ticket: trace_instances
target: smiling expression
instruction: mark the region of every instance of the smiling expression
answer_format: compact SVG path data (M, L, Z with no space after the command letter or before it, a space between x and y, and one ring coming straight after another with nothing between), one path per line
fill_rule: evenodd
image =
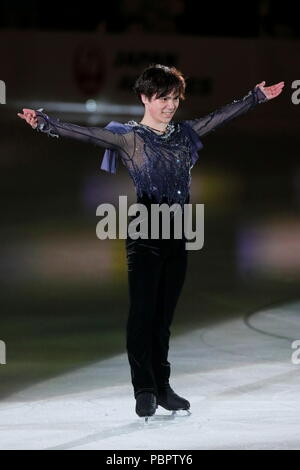
M173 117L179 105L179 97L178 92L174 91L165 96L157 99L157 95L155 95L149 99L144 95L140 95L145 106L145 116L149 117L154 122L159 123L163 123L168 124Z

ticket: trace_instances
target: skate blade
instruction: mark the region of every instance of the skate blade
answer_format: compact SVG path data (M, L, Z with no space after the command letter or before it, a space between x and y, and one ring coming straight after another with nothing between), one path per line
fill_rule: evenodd
M190 410L173 410L171 416L176 417L186 417L191 415L191 414Z
M191 415L191 412L188 410L166 410L170 412L170 414L158 414L158 413L153 417L153 421L161 421L161 422L165 421L165 422L174 420L178 418L185 418Z
M150 416L142 417L143 421L144 419L144 423L145 425L149 424L149 420L150 422L153 421L153 416L155 415Z

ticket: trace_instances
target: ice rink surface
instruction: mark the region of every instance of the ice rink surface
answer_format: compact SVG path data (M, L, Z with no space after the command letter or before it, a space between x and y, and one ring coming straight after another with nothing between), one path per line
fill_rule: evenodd
M171 386L179 394L191 402L191 416L174 416L160 407L147 424L135 414L135 404L126 354L98 362L77 371L45 381L12 395L0 403L0 449L36 449L86 450L109 449L115 450L136 449L179 449L300 449L300 373L299 354L292 347L293 341L300 340L300 302L258 311L244 318L240 318L217 324L171 339L169 359L172 365Z

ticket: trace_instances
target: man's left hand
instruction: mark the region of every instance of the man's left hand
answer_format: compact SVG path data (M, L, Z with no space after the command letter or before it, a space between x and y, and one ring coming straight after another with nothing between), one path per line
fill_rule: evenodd
M265 95L269 100L274 98L281 94L282 90L284 86L284 82L283 81L271 86L267 87L265 87L265 81L264 81L260 83L255 86L260 88L260 89Z

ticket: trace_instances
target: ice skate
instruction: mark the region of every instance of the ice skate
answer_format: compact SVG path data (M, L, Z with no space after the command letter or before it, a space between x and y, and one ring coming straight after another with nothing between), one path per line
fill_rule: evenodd
M143 417L145 418L145 422L147 422L149 417L155 414L155 413L157 406L157 400L155 394L151 392L148 392L144 391L146 392L141 392L137 394L136 399L136 412L138 416Z
M176 411L183 410L187 411L188 416L189 415L191 414L189 410L190 409L190 405L189 401L179 396L173 391L171 387L162 390L158 390L158 396L157 401L158 405L159 405L167 410L172 411L172 415L176 415Z

